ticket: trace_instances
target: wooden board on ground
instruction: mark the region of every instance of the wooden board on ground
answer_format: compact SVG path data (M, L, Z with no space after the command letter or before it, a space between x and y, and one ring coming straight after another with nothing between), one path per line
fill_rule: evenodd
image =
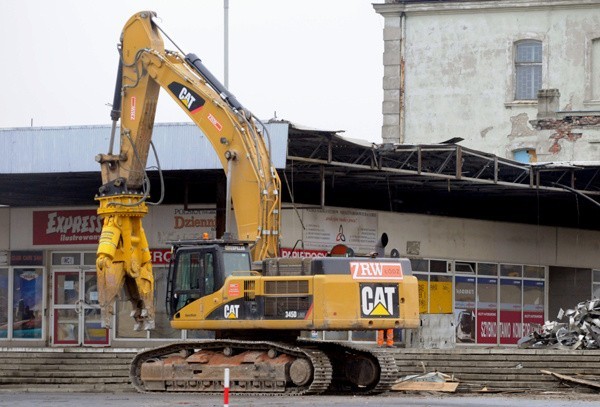
M551 375L556 378L560 380L578 384L590 387L600 391L600 382L595 382L587 380L581 379L549 371L545 370L540 370L540 372L544 374Z
M455 392L457 388L459 383L455 382L422 382L407 381L394 384L391 389L394 391L428 391L451 392Z

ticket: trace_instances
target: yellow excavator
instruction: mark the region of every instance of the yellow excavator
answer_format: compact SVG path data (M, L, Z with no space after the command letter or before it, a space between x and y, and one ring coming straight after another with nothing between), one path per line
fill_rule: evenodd
M105 327L111 325L115 299L123 288L132 305L132 316L138 329L152 329L154 325L154 284L148 244L141 221L148 210L148 181L145 171L150 146L159 89L163 88L205 134L221 161L227 180L226 232L221 238L190 240L172 242L173 254L169 270L166 304L172 327L178 329L214 331L215 339L179 342L141 352L132 361L130 374L133 385L142 392L218 392L223 390L223 369L230 368L230 391L234 393L299 395L332 392L371 394L386 391L396 378L397 371L393 357L384 349L370 348L352 343L301 339L301 332L314 330L335 331L417 328L419 324L418 286L407 259L372 257L332 257L312 259L279 259L281 198L279 176L271 163L266 128L208 70L196 55L166 50L154 11L142 11L129 18L121 34L119 67L111 116L113 123L109 152L95 157L101 166L102 185L97 196L103 227L97 251L97 272L100 304ZM120 118L120 152L113 153L116 124Z

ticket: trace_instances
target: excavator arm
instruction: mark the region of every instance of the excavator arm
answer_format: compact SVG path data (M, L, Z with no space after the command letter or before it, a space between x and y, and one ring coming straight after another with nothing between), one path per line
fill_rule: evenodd
M235 211L237 239L255 242L252 251L253 261L278 256L280 217L280 180L270 160L269 151L263 137L260 122L234 98L204 66L197 56L165 50L159 29L153 20L155 12L145 11L136 14L126 23L121 36L119 69L113 107L113 133L108 154L99 154L96 158L101 165L102 186L96 198L99 202L98 212L103 218L103 228L97 252L97 271L99 290L99 300L105 326L111 326L112 305L121 288L125 288L133 307L132 315L138 328L151 329L154 323L153 295L154 285L148 244L142 224L142 219L148 211L146 187L148 181L145 173L159 92L162 87L205 134L218 156L227 176L228 206L231 202ZM120 154L111 153L116 124L120 117ZM226 233L231 231L231 210L226 209Z

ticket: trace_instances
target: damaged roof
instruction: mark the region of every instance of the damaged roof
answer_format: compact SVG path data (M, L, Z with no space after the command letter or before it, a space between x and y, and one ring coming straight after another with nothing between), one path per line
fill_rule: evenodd
M292 201L297 205L323 205L411 213L600 230L599 206L595 200L600 200L600 162L587 162L525 164L449 143L425 145L379 144L353 140L340 135L340 131L311 129L288 121L273 121L269 123L274 155L284 159L278 170L282 181L282 196L287 208ZM100 152L91 145L83 148L89 150L90 167L83 169L72 168L65 162L63 171L0 171L0 204L12 206L59 206L96 205L93 198L100 184L100 171L93 159L93 154ZM167 204L183 204L187 207L195 204L216 202L217 191L224 183L223 171L216 165L193 166L186 162L174 162L163 167ZM160 186L158 171L149 169L153 196L159 196ZM69 162L82 154L80 150L69 156L69 149L62 145L61 160ZM32 141L39 149L52 138L40 130L37 139ZM189 123L168 125L185 128L177 130L184 132L197 127ZM94 126L86 126L90 132L96 131ZM85 126L77 129L86 134Z

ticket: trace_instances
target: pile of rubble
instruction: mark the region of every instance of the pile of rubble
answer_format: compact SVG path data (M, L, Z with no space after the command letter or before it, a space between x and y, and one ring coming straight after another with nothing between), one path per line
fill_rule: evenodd
M569 349L573 350L582 349L600 349L600 299L593 299L578 304L576 308L567 310L566 312L561 309L557 317L559 321L564 317L568 318L568 322L547 321L542 327L541 332L534 332L518 341L519 347L524 348L548 348Z

